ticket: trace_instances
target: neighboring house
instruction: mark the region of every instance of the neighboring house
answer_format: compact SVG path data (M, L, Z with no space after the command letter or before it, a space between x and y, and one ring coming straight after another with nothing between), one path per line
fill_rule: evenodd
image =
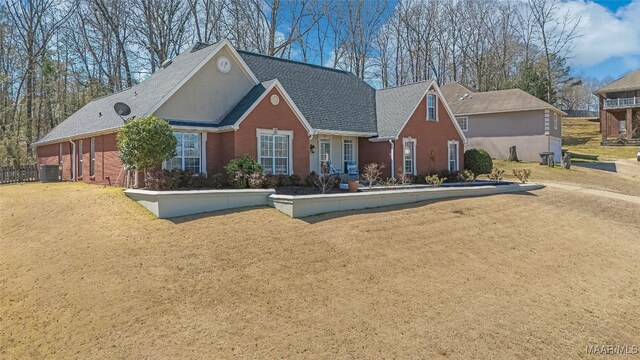
M562 118L566 113L520 89L513 89L483 92L476 92L456 82L450 82L442 87L442 91L449 105L453 111L468 141L467 148L478 148L485 149L495 159L508 159L510 146L516 146L518 158L524 161L539 161L541 152L553 152L555 161L560 163L562 154Z
M248 154L259 162L267 173L307 175L312 171L318 172L323 161L331 161L335 169L343 170L348 160L357 163L361 169L367 162L385 163L385 177L394 176L398 171L422 175L431 170L462 170L465 138L435 82L426 82L378 91L349 72L236 50L226 40L213 45L198 44L169 62L143 82L129 89L90 102L35 143L39 164L63 164L63 179L118 185L123 184L124 170L117 153L116 134L125 121L113 110L115 102L123 102L132 109L127 118L153 114L170 122L178 140L178 156L163 163L163 169L188 169L196 173L220 173L231 159Z
M635 145L640 144L640 68L616 80L601 88L595 92L599 99L600 119L602 139L603 139L602 145L606 145L614 143L619 145L619 139L625 139L624 143Z

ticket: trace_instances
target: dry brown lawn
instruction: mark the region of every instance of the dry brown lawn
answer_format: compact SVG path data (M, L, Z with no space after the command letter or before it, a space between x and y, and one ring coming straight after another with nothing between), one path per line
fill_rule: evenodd
M530 162L512 162L501 160L493 160L494 167L506 170L504 176L506 180L513 181L519 181L511 172L515 169L532 169L530 181L537 182L553 182L571 184L587 188L616 192L627 195L640 196L640 179L635 179L624 175L572 165L570 170L561 169L558 164L553 168ZM487 175L483 175L478 178L485 180L487 179Z
M587 344L640 344L640 206L582 194L546 189L527 195L502 195L328 215L296 220L267 207L231 213L219 213L170 221L157 219L123 196L120 189L77 184L0 185L0 358L434 358L582 358Z

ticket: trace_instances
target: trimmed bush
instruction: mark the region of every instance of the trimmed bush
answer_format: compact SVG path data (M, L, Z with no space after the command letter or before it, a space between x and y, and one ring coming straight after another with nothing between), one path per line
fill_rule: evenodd
M154 190L182 190L205 189L217 189L222 188L225 184L224 174L216 174L208 175L203 173L194 175L189 171L175 169L173 170L161 170L153 171L148 174L147 189Z
M493 163L491 157L488 152L482 149L470 149L464 152L464 166L466 170L470 170L474 174L474 178L481 174L491 174L493 167Z
M248 180L254 173L263 174L263 170L260 164L254 160L248 155L243 156L243 157L231 160L225 167L228 175L230 184L237 188L247 188L249 185Z
M305 185L309 187L314 187L318 179L318 175L315 171L311 171L309 175L305 178Z
M295 174L293 174L289 176L290 183L295 186L300 185L302 180L300 176Z

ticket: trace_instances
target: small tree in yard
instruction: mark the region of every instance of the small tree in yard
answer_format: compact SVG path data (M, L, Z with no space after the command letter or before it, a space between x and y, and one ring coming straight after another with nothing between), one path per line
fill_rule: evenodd
M152 115L151 115L127 121L125 125L120 129L117 135L117 144L121 161L130 170L142 171L145 175L145 186L147 186L147 172L161 165L163 161L170 159L176 156L176 149L177 141L168 122Z
M364 166L364 170L362 176L364 180L368 182L369 186L370 190L374 184L381 181L382 169L384 168L384 164L370 163Z

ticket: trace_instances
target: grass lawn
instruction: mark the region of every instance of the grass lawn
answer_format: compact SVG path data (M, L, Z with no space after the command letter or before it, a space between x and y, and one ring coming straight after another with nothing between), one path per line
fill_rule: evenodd
M610 160L635 158L639 147L621 146L600 146L601 136L599 132L599 122L578 118L569 118L562 121L563 148L568 149L569 151L583 154L598 155L600 156L599 160Z
M536 163L522 162L518 163L500 160L493 160L494 166L505 170L505 179L512 181L518 181L512 173L512 169L522 169L527 168L532 170L530 181L539 182L551 181L552 182L574 184L587 188L611 191L629 195L640 196L640 181L623 176L598 170L590 169L576 166L572 166L570 170L563 170L558 165L553 168ZM481 175L479 179L487 180L485 175Z
M640 206L573 192L545 189L529 194L493 196L318 216L298 221L267 207L170 220L158 220L122 194L121 189L69 183L0 185L0 354L2 358L394 358L583 358L588 344L638 344L640 329L640 240Z

